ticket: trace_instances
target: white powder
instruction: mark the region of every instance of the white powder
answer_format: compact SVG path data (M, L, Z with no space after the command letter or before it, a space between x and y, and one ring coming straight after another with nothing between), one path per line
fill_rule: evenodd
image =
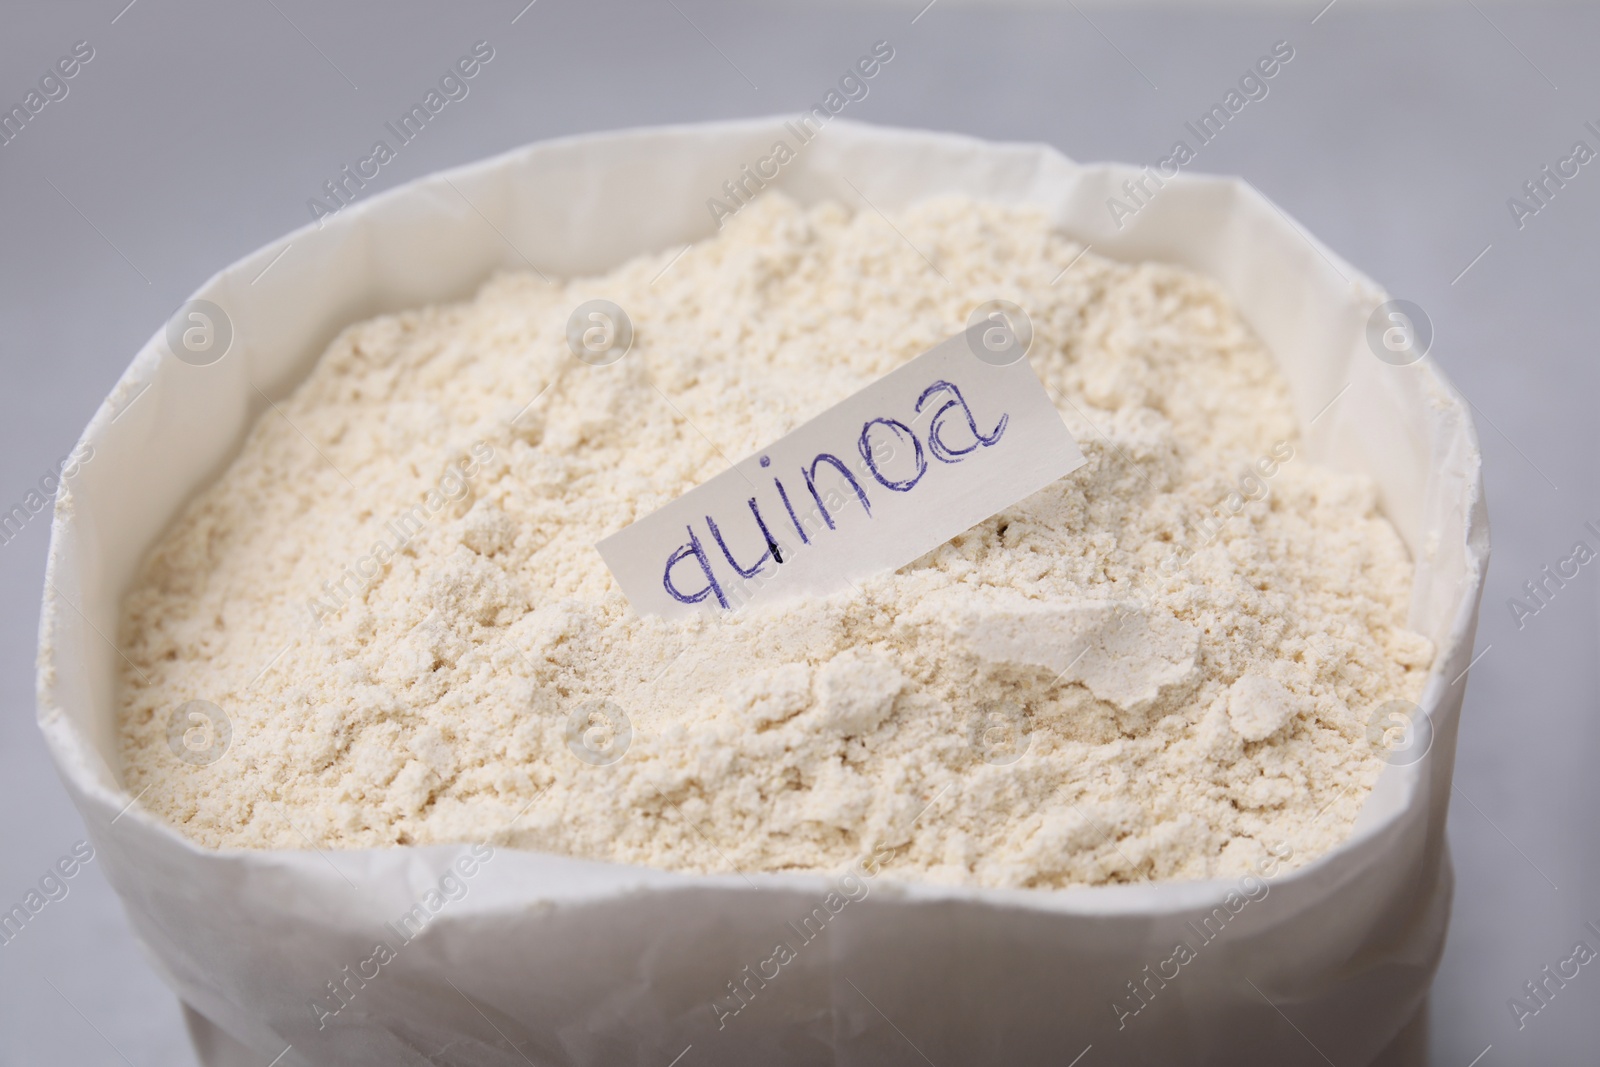
M692 871L831 870L880 843L895 848L894 875L1002 887L1242 875L1270 844L1289 843L1299 864L1341 841L1382 765L1365 729L1371 708L1418 694L1433 649L1403 626L1411 568L1367 481L1316 467L1296 451L1297 425L1269 355L1211 281L1165 265L1118 265L1081 252L1032 211L946 199L915 206L893 221L827 204L808 211L770 193L672 266L670 253L637 258L606 277L551 285L526 272L496 276L473 301L383 317L345 330L294 396L263 414L228 473L185 511L157 547L126 603L123 742L128 788L198 841L221 847L357 847L473 840ZM1030 358L1088 457L1086 466L907 566L846 596L675 624L635 616L592 546L961 328L973 306L998 296L1026 307L1036 330ZM564 330L571 310L595 296L623 305L637 330L633 351L613 367L590 367L571 355ZM211 700L231 719L232 747L208 767L176 758L167 736L173 710L188 700Z

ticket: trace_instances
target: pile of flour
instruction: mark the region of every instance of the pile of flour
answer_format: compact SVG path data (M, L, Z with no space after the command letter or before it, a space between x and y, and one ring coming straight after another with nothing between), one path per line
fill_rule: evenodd
M195 839L211 846L340 848L473 841L692 871L832 870L876 847L893 848L890 876L992 886L1041 887L1237 875L1285 844L1299 865L1342 840L1383 764L1366 728L1375 707L1418 695L1434 649L1404 627L1411 563L1366 480L1315 466L1299 451L1296 421L1270 355L1212 281L1166 265L1122 265L1084 254L1033 211L961 200L926 201L888 220L828 203L808 210L770 193L674 263L671 252L637 258L604 277L551 283L530 272L497 275L471 301L381 317L346 329L293 396L264 411L228 472L187 508L154 549L125 603L122 744L128 790ZM1032 363L1088 459L1084 467L914 562L844 595L674 624L635 615L593 545L962 328L974 306L997 297L1019 303L1033 318ZM612 366L587 366L567 347L567 316L592 297L619 303L635 324L633 351ZM179 759L172 717L189 700L215 704L232 730L220 759Z

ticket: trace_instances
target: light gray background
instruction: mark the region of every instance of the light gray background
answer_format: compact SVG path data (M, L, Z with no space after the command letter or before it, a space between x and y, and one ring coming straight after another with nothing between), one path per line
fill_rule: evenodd
M1387 14L1344 0L1312 22L1325 0L1214 13L1042 5L1009 11L940 2L912 23L921 4L793 8L702 0L643 0L625 7L540 0L513 22L525 2L340 6L293 0L177 4L169 0L0 7L0 104L10 107L74 41L89 39L97 55L0 157L0 504L9 509L64 453L138 347L209 273L309 219L306 202L477 39L491 41L496 59L382 174L370 191L553 134L795 110L812 103L874 39L890 39L897 53L853 118L1051 143L1077 159L1152 162L1277 39L1292 42L1296 58L1202 155L1195 169L1242 174L1350 260L1432 316L1436 357L1478 410L1495 544L1461 738L1449 834L1459 878L1450 938L1431 1001L1431 1062L1442 1067L1592 1064L1600 1058L1600 964L1590 966L1519 1032L1506 1001L1600 921L1596 688L1598 574L1587 568L1519 631L1506 600L1600 521L1595 469L1600 161L1590 164L1519 232L1505 204L1521 185L1600 124L1600 12L1463 1ZM192 1064L177 1006L134 945L118 903L93 864L11 944L0 946L0 1063ZM9 909L83 833L33 726L32 662L48 522L42 516L0 552L0 902Z

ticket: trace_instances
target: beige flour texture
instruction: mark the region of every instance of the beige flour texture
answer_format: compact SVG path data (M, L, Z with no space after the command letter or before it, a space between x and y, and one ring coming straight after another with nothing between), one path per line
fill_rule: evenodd
M674 263L670 252L633 259L605 277L551 282L531 273L499 274L470 301L379 317L344 330L295 394L264 411L226 475L192 502L153 550L124 607L121 739L129 791L197 841L216 847L345 848L480 840L583 857L702 872L835 869L878 846L895 849L890 876L989 886L1044 887L1241 875L1271 846L1302 864L1342 840L1383 764L1367 723L1385 701L1417 698L1434 649L1404 626L1412 568L1368 481L1311 464L1273 359L1212 281L1169 266L1117 264L1082 252L1035 211L962 200L928 200L889 219L829 203L807 209L770 193ZM841 596L670 624L634 613L593 546L963 327L972 308L995 297L1026 307L1036 332L1029 358L1088 459L1085 466L910 564ZM578 303L601 296L625 307L637 330L632 352L612 366L587 366L567 347L566 320ZM169 728L179 707L199 699L223 709L232 740L216 762L178 759Z

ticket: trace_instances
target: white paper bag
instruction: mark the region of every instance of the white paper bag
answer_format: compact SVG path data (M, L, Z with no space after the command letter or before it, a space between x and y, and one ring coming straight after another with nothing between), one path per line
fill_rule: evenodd
M413 939L398 941L392 928L472 852L464 846L346 852L205 850L145 812L120 786L115 730L118 605L139 560L184 502L228 463L262 404L252 385L279 396L294 386L341 327L374 314L468 296L494 269L533 263L547 274L598 273L641 251L669 249L711 233L705 198L783 135L782 118L607 134L540 144L403 186L298 232L221 272L195 294L223 306L235 325L234 350L203 368L175 359L158 331L85 431L96 457L59 493L40 633L39 722L107 873L155 963L181 998L217 1029L207 1046L246 1051L258 1065L528 1064L1067 1064L1092 1044L1082 1064L1366 1064L1419 1007L1442 947L1451 889L1443 839L1455 738L1488 546L1478 450L1466 407L1430 360L1397 367L1373 358L1365 322L1384 294L1240 180L1181 175L1118 230L1105 206L1134 169L1076 165L1049 149L833 122L784 169L783 188L803 203L828 198L894 211L929 195L956 193L1044 206L1066 233L1119 260L1167 260L1215 276L1278 358L1304 423L1349 386L1307 436L1313 459L1369 474L1417 563L1410 623L1440 648L1423 700L1435 741L1420 763L1387 768L1347 844L1302 870L1279 876L1169 981L1148 976L1236 887L1220 882L1120 886L1053 892L965 889L898 883L887 867L772 979L751 981L786 928L824 901L830 879L799 875L697 876L498 849ZM734 1018L716 1012L737 980L750 1004ZM1149 1007L1118 1018L1133 983L1148 992ZM398 946L391 960L373 963L379 940ZM310 1005L346 1003L330 1017Z

